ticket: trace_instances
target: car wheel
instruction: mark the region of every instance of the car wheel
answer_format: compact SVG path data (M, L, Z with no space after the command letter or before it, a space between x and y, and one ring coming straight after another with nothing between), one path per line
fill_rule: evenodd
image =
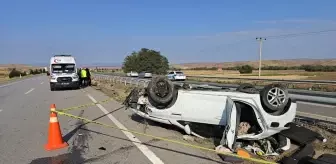
M265 111L270 114L275 115L281 115L283 112L289 100L289 95L286 87L280 84L271 84L266 86L260 91L261 101L262 105L265 107Z
M148 97L156 103L159 104L165 104L169 102L173 99L173 93L175 89L174 84L169 80L165 77L154 77L149 83L147 89L148 93Z
M184 83L183 82L182 88L187 90L191 90L191 88L192 88L190 84Z
M54 87L50 87L50 88L51 91L55 91L55 88Z
M251 84L247 83L244 83L240 85L237 89L237 91L245 93L248 93L253 94L258 93L257 89Z

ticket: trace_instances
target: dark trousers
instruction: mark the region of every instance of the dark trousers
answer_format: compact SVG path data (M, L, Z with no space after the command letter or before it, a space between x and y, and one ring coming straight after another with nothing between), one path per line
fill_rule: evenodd
M84 86L87 86L88 84L88 78L86 77L82 77L82 82L80 83Z

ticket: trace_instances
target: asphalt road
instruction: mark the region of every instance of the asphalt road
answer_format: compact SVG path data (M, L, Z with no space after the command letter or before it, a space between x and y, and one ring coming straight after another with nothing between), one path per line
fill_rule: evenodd
M9 164L32 164L87 163L100 163L104 164L121 163L147 164L152 163L194 163L198 164L205 163L221 163L221 159L215 154L175 144L157 140L147 137L132 134L90 123L86 124L79 120L59 115L58 117L63 135L64 140L68 142L69 147L54 151L45 151L43 146L47 143L49 119L50 104L55 103L57 109L70 107L107 99L108 97L99 91L89 88L77 90L50 91L47 76L41 76L21 81L0 86L0 163ZM114 101L110 101L104 104L69 111L69 113L108 124L116 125L122 128L126 128L159 136L182 141L182 137L181 133L166 126L160 126L156 124L149 125L146 130L141 118L132 116L131 110L125 110L121 105Z
M0 86L0 163L11 164L51 164L68 163L100 163L104 164L115 163L140 164L159 163L193 163L197 164L206 163L221 163L221 159L216 154L171 143L129 133L125 133L119 130L100 126L90 123L85 125L82 121L59 115L58 117L63 135L64 140L68 142L69 147L59 150L49 152L44 150L44 146L47 142L49 119L50 104L55 104L58 109L81 105L98 101L106 100L108 97L99 91L92 88L88 88L77 90L50 91L47 76L40 76ZM155 123L149 122L150 125L146 127L143 120L139 117L133 116L130 110L126 110L118 103L114 101L109 101L107 103L69 111L72 114L123 128L127 128L148 134L153 134L157 136L182 141L182 133L168 126L162 125ZM309 104L299 104L298 110L307 112L336 117L335 113L335 108L328 106L316 106ZM207 147L214 148L208 143ZM198 143L191 142L193 145Z

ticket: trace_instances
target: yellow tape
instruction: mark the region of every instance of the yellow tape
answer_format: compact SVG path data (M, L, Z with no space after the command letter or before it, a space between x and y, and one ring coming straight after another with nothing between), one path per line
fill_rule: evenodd
M126 131L132 133L157 139L169 142L194 148L208 151L213 152L224 155L231 156L239 158L246 160L252 161L265 164L278 164L275 162L273 162L260 159L243 157L236 154L227 153L219 152L213 149L211 149L204 147L187 143L175 140L165 138L143 133L133 130L128 130L122 129L112 125L110 125L103 123L87 119L87 118L80 117L67 113L60 111L54 111L57 113L61 115L67 116L73 118L82 120L87 122L96 124L111 128L117 129L122 131Z
M56 110L59 111L63 112L72 110L77 109L83 108L91 106L95 106L97 104L106 103L114 99L112 98L110 98L108 99L94 103L90 103L78 106L67 108L60 109Z

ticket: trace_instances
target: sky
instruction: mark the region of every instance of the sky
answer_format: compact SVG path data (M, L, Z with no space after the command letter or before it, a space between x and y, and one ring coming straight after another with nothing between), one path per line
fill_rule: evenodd
M279 1L261 0L171 0L167 1L149 0L60 0L0 0L0 64L16 63L27 64L33 64L48 63L52 54L69 53L76 57L81 64L120 64L127 55L142 48L147 48L159 51L169 59L170 63L213 62L221 62L259 60L259 42L256 41L256 37L266 37L262 47L262 59L331 58L336 58L336 19L336 0L283 0ZM328 32L311 35L303 35L294 37L274 38L267 36L301 33L325 30L335 30Z

